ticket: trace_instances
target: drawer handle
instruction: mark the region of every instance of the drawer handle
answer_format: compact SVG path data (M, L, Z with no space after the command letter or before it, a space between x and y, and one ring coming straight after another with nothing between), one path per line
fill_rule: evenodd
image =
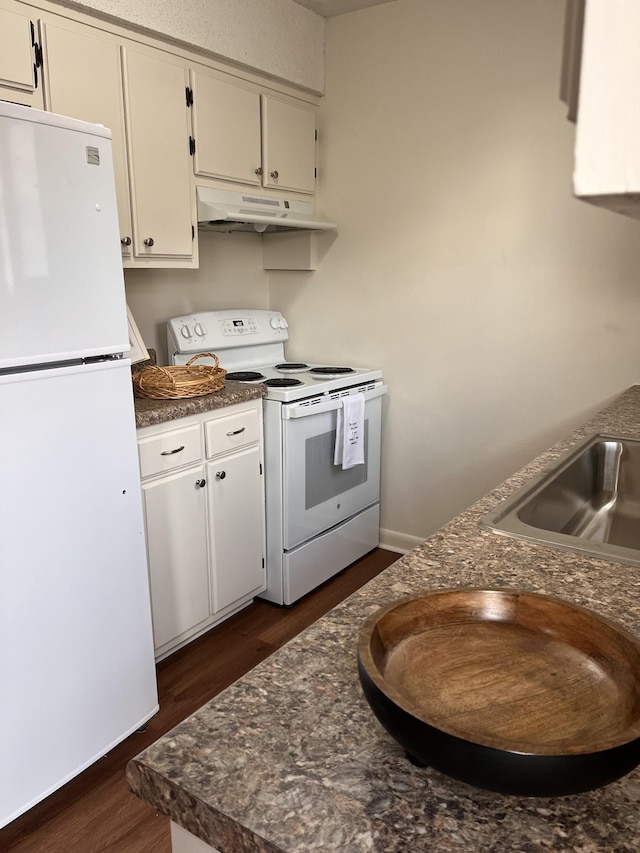
M223 469L223 471L216 472L216 479L221 480L226 478L226 473Z
M182 446L175 448L175 449L162 451L160 455L166 456L175 454L180 452L184 450L184 446Z
M228 436L234 436L240 434L245 431L245 427L241 427L241 428L235 430L229 431L225 434Z

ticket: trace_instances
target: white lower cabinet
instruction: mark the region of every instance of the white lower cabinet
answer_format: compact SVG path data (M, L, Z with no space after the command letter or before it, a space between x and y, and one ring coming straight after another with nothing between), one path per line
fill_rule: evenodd
M137 430L145 520L156 659L161 659L251 602L266 586L264 557L265 553L262 402L257 400Z
M199 466L143 484L143 491L147 530L147 539L153 619L154 647L158 650L200 625L210 617L209 598L209 576L207 562L206 511L204 489L197 484L204 480L204 468Z
M254 475L260 468L260 453L258 447L253 447L222 456L218 460L208 462L206 468L208 480L210 484L208 505L209 517L209 528L212 533L212 562L213 566L212 605L214 612L221 611L250 591L263 591L264 569L262 562L262 544L264 537L264 520L262 485L261 480Z

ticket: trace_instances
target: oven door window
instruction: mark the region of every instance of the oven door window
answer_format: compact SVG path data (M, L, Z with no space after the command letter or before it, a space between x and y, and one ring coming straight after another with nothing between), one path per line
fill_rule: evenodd
M336 412L332 411L284 421L284 532L284 547L288 550L354 515L379 500L380 468L381 402L378 398L366 403L364 437L365 463L345 470L339 465L333 465L336 428Z

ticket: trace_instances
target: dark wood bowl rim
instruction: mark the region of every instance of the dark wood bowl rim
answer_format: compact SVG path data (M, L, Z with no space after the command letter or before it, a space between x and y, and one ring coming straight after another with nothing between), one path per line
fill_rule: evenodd
M360 631L358 643L358 659L368 677L389 700L409 714L437 731L441 731L461 740L510 753L528 755L589 755L623 746L640 738L640 717L631 725L611 737L597 742L590 746L565 747L560 751L552 746L547 748L539 744L519 743L511 741L507 745L501 740L485 736L478 736L453 725L444 727L441 720L435 721L422 709L411 702L386 682L375 662L371 650L371 640L377 624L391 611L419 599L455 594L464 595L482 593L506 596L516 599L522 597L547 600L566 608L580 612L596 622L606 626L621 638L633 645L640 655L640 642L639 638L612 620L588 608L555 596L518 589L471 587L453 587L426 591L397 599L381 607L367 618Z

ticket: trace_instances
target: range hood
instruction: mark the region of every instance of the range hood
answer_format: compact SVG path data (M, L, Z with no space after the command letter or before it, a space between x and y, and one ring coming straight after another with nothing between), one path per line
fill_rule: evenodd
M311 203L291 198L262 196L197 186L197 204L198 226L202 230L228 231L250 231L256 233L298 230L336 230L337 224L315 219Z

